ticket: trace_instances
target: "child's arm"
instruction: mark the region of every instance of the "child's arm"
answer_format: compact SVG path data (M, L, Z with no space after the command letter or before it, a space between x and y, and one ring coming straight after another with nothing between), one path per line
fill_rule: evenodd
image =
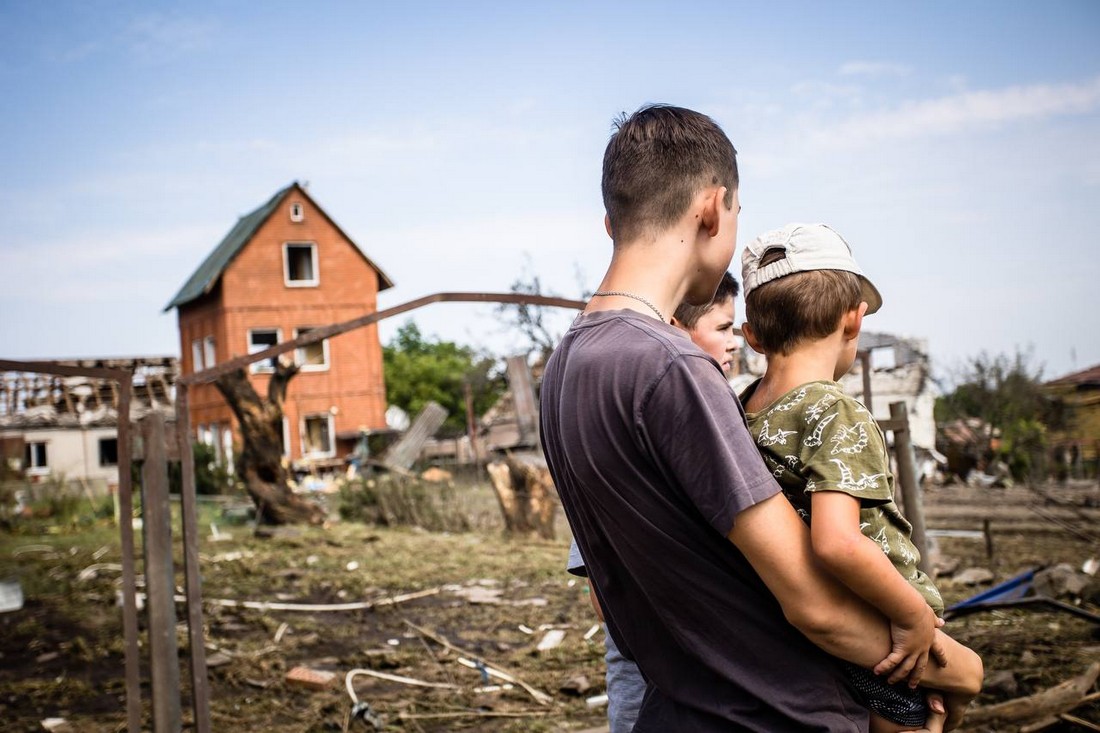
M728 537L740 549L778 601L787 620L820 648L833 655L864 667L873 667L889 651L891 644L889 625L879 612L823 570L814 558L808 529L785 498L779 493L740 512ZM937 630L936 635L945 648L948 665L932 665L923 679L927 686L968 698L976 697L982 685L982 662L974 652ZM895 682L904 678L891 676L890 681Z
M824 567L855 593L883 613L891 622L892 649L889 656L876 665L875 672L881 674L894 672L893 677L908 677L910 686L918 685L926 667L930 651L939 659L943 659L943 650L934 646L937 618L925 599L897 570L882 549L860 531L860 501L844 492L823 490L812 494L811 541L814 553Z

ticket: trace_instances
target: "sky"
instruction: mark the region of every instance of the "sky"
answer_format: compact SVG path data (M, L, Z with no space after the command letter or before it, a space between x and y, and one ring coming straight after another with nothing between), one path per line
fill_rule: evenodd
M383 308L439 291L507 291L516 279L538 276L545 292L576 298L596 288L610 257L599 187L601 158L616 115L657 101L707 112L724 128L738 150L741 180L738 252L758 234L793 221L829 223L847 239L886 303L864 328L926 340L937 376L950 379L975 355L1024 353L1050 379L1100 362L1100 2L747 3L743 2L541 2L289 3L0 0L0 89L7 113L0 116L0 359L179 354L176 315L163 307L238 219L292 181L308 182L309 193L396 285L379 297ZM486 305L436 304L381 324L383 343L411 316L425 334L502 354L515 352L523 340ZM561 311L552 326L563 331L574 314Z

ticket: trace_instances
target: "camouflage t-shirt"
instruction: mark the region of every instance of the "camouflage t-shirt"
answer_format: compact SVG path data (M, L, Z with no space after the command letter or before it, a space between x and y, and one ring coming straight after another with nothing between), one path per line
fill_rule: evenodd
M803 520L810 523L811 493L824 490L844 492L860 500L860 527L863 534L878 544L904 578L921 593L938 616L943 614L943 600L931 579L917 567L919 553L911 541L912 526L902 515L893 499L894 481L883 434L871 415L859 401L843 393L839 384L831 381L816 381L795 388L760 412L746 414L750 430L768 467ZM741 402L746 403L760 382L755 382L742 393Z

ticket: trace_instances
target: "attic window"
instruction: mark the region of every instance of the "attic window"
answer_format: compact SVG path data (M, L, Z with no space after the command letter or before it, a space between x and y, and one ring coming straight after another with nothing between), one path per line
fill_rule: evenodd
M315 286L319 284L316 245L311 243L287 243L284 247L285 285L292 287L302 287Z
M292 222L300 222L304 220L304 210L302 204L296 202L290 204L290 218Z

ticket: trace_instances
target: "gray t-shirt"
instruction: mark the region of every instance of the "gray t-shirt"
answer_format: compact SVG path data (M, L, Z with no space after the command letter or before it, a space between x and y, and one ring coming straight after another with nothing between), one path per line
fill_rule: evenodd
M866 731L868 714L848 692L837 664L786 622L781 609L752 567L727 537L739 512L779 493L745 426L743 413L715 361L698 349L682 331L631 311L607 311L579 316L546 366L541 391L541 436L548 464L613 638L623 655L636 661L650 684L634 731Z

